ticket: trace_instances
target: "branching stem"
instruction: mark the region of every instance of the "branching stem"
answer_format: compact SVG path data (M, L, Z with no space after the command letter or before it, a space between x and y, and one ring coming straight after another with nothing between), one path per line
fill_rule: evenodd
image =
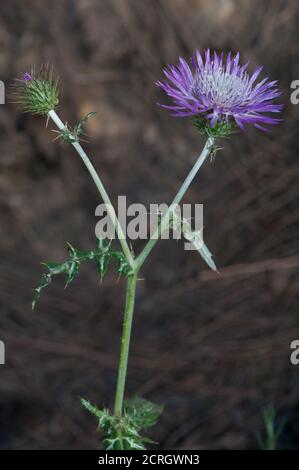
M127 242L120 223L116 215L115 211L108 195L102 182L89 158L86 153L83 149L79 142L73 142L71 145L73 146L81 158L90 174L106 206L107 211L115 228L118 237L127 260L133 269L135 265L133 257ZM64 130L65 125L54 110L51 110L48 114L49 116L60 130Z
M115 407L114 411L116 416L121 416L123 409L126 376L127 370L131 334L136 287L138 271L149 254L157 242L161 234L169 222L169 212L171 209L171 205L153 236L149 241L137 259L136 259L134 275L128 278L126 301L124 316L123 330L121 342L121 349L115 403ZM199 157L182 185L172 202L172 206L179 204L185 194L200 168L212 150L214 145L214 138L209 137Z
M120 357L119 363L114 412L116 416L121 416L123 411L124 396L130 344L137 280L138 273L141 267L160 237L169 222L170 213L174 206L180 203L186 192L190 186L197 173L213 149L215 142L214 137L209 137L200 155L173 200L171 205L161 221L153 235L136 260L130 250L121 226L109 197L100 178L86 153L78 141L70 143L78 153L88 170L104 202L117 234L125 256L132 268L132 273L128 276L127 283L126 301L124 315ZM48 114L60 130L65 130L65 125L53 109Z
M171 205L166 212L159 225L150 239L136 260L136 265L139 270L146 259L156 244L159 238L165 229L166 229L169 222L169 218L172 208L179 204L192 182L201 167L211 152L215 143L215 139L213 137L209 137L200 155L173 200Z

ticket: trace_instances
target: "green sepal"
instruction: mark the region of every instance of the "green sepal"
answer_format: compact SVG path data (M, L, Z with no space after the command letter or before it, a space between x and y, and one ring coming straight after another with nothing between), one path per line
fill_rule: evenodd
M229 119L227 120L224 118L219 121L218 120L212 128L210 125L210 120L202 115L199 115L193 118L193 122L197 130L203 135L208 136L206 137L223 138L228 137L234 133L238 132L238 127L234 120Z

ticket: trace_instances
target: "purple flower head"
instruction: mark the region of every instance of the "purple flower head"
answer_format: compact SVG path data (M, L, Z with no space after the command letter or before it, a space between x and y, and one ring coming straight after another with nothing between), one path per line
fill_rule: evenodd
M25 74L24 72L23 79L25 81L31 81L33 79L31 75L27 72Z
M224 61L223 53L219 56L215 51L212 56L208 48L203 59L198 49L191 61L191 68L184 59L180 58L178 65L168 65L163 71L167 80L157 81L156 85L162 88L173 101L173 105L160 105L173 111L173 116L202 116L209 120L210 127L214 127L217 122L227 121L233 121L243 130L245 124L250 123L262 130L267 130L261 124L277 124L280 120L264 113L277 113L281 111L282 105L273 103L274 99L281 95L276 86L277 81L269 81L268 77L256 83L256 81L263 67L259 67L251 76L247 71L248 64L241 66L239 62L239 52L234 58L230 52Z

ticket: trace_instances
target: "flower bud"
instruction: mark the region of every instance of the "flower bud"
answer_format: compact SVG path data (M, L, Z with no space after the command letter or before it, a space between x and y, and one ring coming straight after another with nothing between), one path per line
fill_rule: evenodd
M30 73L26 72L20 79L16 79L13 92L14 100L16 103L20 105L25 112L42 115L46 115L50 111L55 109L58 105L59 99L58 81L53 79L52 70L48 67L42 67L39 72L31 71Z

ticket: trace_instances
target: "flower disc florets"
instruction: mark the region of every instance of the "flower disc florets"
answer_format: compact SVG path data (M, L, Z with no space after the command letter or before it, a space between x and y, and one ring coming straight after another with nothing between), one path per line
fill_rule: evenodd
M59 100L58 80L53 80L52 71L49 67L43 67L39 72L31 71L30 73L26 72L21 78L16 80L16 84L14 86L14 90L13 95L16 103L22 107L24 111L36 114L44 115L57 107Z
M248 64L241 66L239 62L239 53L234 58L230 52L224 61L223 54L219 55L215 52L211 55L210 50L206 50L204 60L198 50L192 59L190 67L186 61L181 58L176 66L170 65L163 70L167 80L155 82L173 99L174 105L160 105L173 111L173 116L196 116L208 122L209 127L214 129L221 124L221 130L227 124L244 129L244 125L250 123L262 130L267 130L261 125L266 124L276 124L280 120L264 113L277 113L281 111L283 105L272 103L281 94L276 87L277 81L270 81L266 78L255 83L263 67L259 67L251 76L247 71Z

